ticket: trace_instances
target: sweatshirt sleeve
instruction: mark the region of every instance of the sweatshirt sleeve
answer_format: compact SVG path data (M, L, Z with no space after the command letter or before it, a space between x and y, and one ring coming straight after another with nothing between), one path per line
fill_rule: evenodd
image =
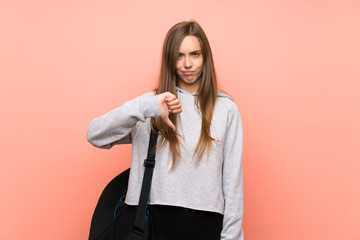
M87 131L87 140L96 147L110 149L114 144L126 143L130 143L131 139L130 134L132 130L138 122L145 122L147 118L154 117L159 117L159 109L157 97L153 92L151 92L126 102L121 106L99 117L92 120Z
M223 182L224 210L223 229L221 235L221 240L243 240L243 231L242 227L243 213L243 181L242 160L243 138L242 124L240 115L236 105L234 103L230 106L227 124L227 130L224 147L223 178Z

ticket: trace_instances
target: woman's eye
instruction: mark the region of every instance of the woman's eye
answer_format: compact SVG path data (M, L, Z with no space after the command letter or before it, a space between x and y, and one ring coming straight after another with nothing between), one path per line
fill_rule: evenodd
M195 52L191 54L194 56L199 56L201 54L199 52Z
M180 54L179 52L178 57L179 58L183 57L183 54Z

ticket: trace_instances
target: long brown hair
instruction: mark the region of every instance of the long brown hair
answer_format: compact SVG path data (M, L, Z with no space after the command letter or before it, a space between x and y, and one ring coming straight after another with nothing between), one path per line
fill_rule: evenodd
M203 30L197 22L193 21L181 22L176 24L169 30L164 41L162 53L161 69L158 88L156 89L156 93L170 92L176 96L176 84L178 77L176 73L176 63L178 58L178 54L181 43L186 36L194 36L199 40L203 56L203 62L202 73L199 78L200 82L196 103L201 112L202 118L201 132L199 140L194 153L194 157L196 157L196 161L198 164L205 152L209 153L213 140L211 136L210 127L217 95L217 83L213 60L211 48L207 38ZM175 168L180 158L180 148L179 135L171 129L168 125L164 123L162 119L158 118L153 120L161 134L160 143L160 149L168 141L171 153L173 158L173 162L171 170ZM176 125L177 120L175 114L170 114L169 119Z

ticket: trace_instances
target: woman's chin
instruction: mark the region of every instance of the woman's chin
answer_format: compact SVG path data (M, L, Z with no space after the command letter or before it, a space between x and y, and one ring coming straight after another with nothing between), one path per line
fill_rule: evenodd
M190 84L192 84L197 81L196 80L195 76L187 76L183 78L185 83Z

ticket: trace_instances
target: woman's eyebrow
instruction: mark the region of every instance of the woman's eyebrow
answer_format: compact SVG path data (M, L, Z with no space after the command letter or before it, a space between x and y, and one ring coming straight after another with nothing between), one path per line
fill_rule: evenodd
M201 52L203 51L200 50L193 50L195 51L191 51L190 53ZM179 54L184 54L184 53L179 51Z

